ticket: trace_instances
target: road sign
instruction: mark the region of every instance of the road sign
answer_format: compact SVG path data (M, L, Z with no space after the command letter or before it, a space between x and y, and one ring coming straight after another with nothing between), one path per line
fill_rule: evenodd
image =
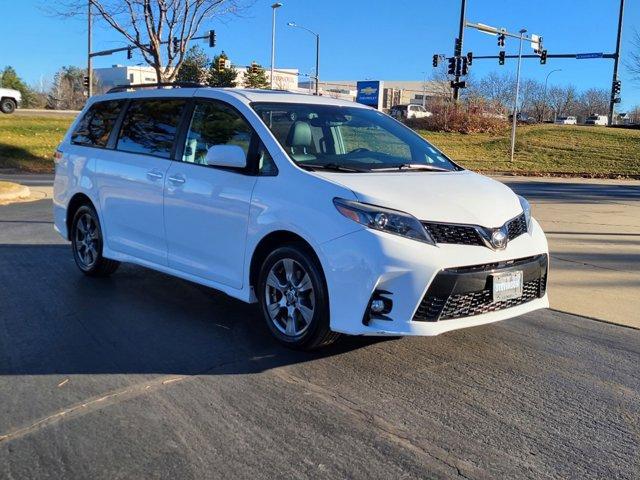
M531 48L537 53L539 49L540 45L540 38L539 36L535 34L531 34L530 39L531 44Z
M382 92L383 86L383 82L379 81L357 81L357 91L356 102L379 109L382 107L382 101L383 97Z
M592 53L588 53L576 54L575 58L578 59L586 59L603 58L603 53L601 52L594 52Z

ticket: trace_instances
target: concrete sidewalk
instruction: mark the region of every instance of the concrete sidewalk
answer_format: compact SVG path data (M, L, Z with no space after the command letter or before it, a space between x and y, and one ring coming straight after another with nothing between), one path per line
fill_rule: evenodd
M548 237L551 255L551 268L549 289L551 308L632 327L640 328L640 181L622 181L612 180L528 178L502 177L498 178L531 201L534 215L542 225Z

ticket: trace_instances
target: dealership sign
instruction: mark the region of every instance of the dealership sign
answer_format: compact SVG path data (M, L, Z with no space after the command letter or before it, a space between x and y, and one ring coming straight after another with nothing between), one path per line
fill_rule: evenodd
M356 102L376 108L380 109L382 102L382 96L383 82L379 81L357 81L357 89Z

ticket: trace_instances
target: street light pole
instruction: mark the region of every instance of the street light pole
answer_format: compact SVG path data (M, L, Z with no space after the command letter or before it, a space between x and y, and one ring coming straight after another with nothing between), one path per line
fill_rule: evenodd
M272 33L271 54L270 77L270 89L274 89L274 75L275 53L275 27L276 9L280 8L284 4L277 2L271 5L272 11Z
M294 27L302 29L310 33L316 37L316 54L315 75L315 95L319 95L319 60L320 42L320 38L319 34L309 29L294 22L288 22L287 25L291 27Z
M510 160L512 163L514 158L515 142L515 138L517 122L517 109L519 97L519 88L520 76L522 53L522 45L524 37L524 33L526 33L526 29L521 29L519 32L520 35L519 40L519 50L517 67L516 80L516 87L514 103L513 110L513 116L511 138L511 143Z
M562 69L555 69L551 71L546 75L544 88L543 95L542 117L542 121L543 123L545 119L544 119L546 111L547 86L548 79L551 74L555 72L562 71Z

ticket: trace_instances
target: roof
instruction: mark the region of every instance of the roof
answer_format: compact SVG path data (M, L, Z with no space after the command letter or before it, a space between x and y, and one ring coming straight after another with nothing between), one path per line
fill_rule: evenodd
M135 98L158 97L187 97L196 95L207 96L208 92L224 93L230 97L236 98L244 103L259 102L290 103L301 103L329 105L369 108L353 102L337 99L326 96L318 96L285 91L256 89L219 88L207 87L165 88L154 88L151 83L148 87L140 88L132 91L126 90L109 93L92 98L93 101L120 98Z

